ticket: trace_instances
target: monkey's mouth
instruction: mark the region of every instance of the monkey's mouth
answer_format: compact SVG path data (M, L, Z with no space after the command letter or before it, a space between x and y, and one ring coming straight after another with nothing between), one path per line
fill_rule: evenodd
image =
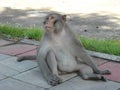
M45 29L48 31L52 29L52 27L47 27L46 25Z
M45 29L50 29L52 27L45 27Z

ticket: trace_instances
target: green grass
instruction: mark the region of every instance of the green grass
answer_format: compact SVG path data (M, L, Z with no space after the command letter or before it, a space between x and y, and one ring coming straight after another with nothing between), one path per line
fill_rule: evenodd
M80 37L80 39L86 49L89 50L100 52L111 54L120 56L120 41L118 40L111 40L113 39L107 40L102 40L94 39L90 38ZM10 37L14 38L18 37L19 38L24 38L28 37L26 38L31 39L40 40L44 32L45 31L39 28L34 26L35 27L28 27L30 28L23 27L19 25L14 25L14 26L7 24L5 25L0 25L0 35L4 34L6 35L10 35Z
M23 30L24 32L25 28L17 27L19 26L6 25L0 25L0 33L6 34L7 35L11 35L13 37L23 37L24 33Z
M120 41L116 40L111 40L113 39L107 40L103 40L93 39L82 37L80 37L80 39L82 42L85 48L88 50L100 52L111 54L120 56Z
M39 28L35 27L31 27L31 28L28 29L30 30L25 30L24 32L24 36L28 37L30 39L40 40L44 32L44 31Z
M17 37L20 38L26 38L38 40L41 38L44 32L43 30L39 28L34 26L32 27L23 27L18 25L12 26L14 25L5 24L7 25L0 25L0 33L7 35L8 35L13 38Z

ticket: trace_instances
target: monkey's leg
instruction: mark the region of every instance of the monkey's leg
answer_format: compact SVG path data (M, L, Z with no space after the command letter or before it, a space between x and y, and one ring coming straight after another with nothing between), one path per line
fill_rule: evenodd
M100 75L93 74L89 73L90 74L81 74L80 76L85 80L100 80L107 81L107 80L104 76Z
M83 64L78 67L80 67L79 74L83 79L88 80L100 80L107 81L107 80L104 76L95 74L94 73L91 67L87 65Z
M110 74L112 73L108 70L104 70L102 71L98 69L98 68L92 60L92 59L87 53L84 49L85 48L81 47L79 57L80 55L80 57L85 63L91 67L96 74Z
M17 58L17 61L20 62L26 60L36 60L36 55L33 55L29 56L21 56Z
M49 83L54 86L61 83L62 81L62 80L59 76L58 74L57 63L55 55L55 54L52 50L48 52L47 57L47 62L48 66L50 69L53 75L54 76L49 79Z

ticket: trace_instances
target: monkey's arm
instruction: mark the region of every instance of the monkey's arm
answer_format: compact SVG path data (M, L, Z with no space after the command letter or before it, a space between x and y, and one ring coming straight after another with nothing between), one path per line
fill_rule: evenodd
M91 66L95 72L98 72L99 70L98 70L97 66L93 62L90 56L89 55L87 55L87 53L86 53L82 44L79 40L77 40L77 38L76 38L75 34L72 31L71 29L66 25L66 28L65 31L66 31L68 37L69 36L69 38L68 39L71 39L69 40L70 41L70 45L72 45L73 48L72 48L72 52L76 53L75 55L83 61L84 63L86 63L87 65ZM77 52L77 53L76 53ZM79 60L79 59L78 59Z
M44 77L47 81L49 84L54 86L61 83L62 81L58 76L57 66L57 62L55 56L55 54L50 50L49 52L45 54L46 53L38 53L38 59L37 57L38 61L38 64L40 68L41 72L42 73Z
M44 78L48 80L50 75L52 74L46 62L46 59L47 53L40 53L42 52L38 53L37 59L39 68L40 68L42 75L43 73Z
M108 70L102 70L104 71L99 70L95 63L93 61L91 56L87 54L87 53L81 43L82 42L80 42L76 40L74 40L77 45L78 45L79 49L78 49L80 52L79 57L80 55L79 59L80 57L87 65L91 66L94 72L100 74L110 74L112 73Z

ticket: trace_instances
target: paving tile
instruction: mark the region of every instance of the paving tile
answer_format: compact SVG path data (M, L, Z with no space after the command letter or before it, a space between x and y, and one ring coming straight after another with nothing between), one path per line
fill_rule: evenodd
M31 69L35 67L37 67L37 63L36 62L25 60L27 61L17 62L16 58L17 60L17 57L11 57L13 58L9 58L0 62L2 64L8 66L6 67L10 67L10 68L15 70L21 72Z
M15 76L12 78L15 78L23 81L26 82L36 85L40 86L41 87L48 88L52 86L48 85L48 84L44 78L43 77L39 69L40 68L36 68L34 69L21 74ZM62 75L61 78L65 80L64 81L68 80L76 76L76 74L69 74L65 75Z
M13 42L0 39L0 46L4 46L4 45L13 43Z
M105 64L103 63L109 62L107 60L99 58L92 57L95 64L99 66L100 65Z
M0 73L7 76L12 76L18 74L19 72L5 65L1 64L0 65Z
M116 83L111 81L106 82L100 81L95 81L87 80L83 80L79 77L75 77L77 78L74 78L59 85L51 88L48 90L118 90L116 89L120 88L120 83Z
M61 75L59 76L62 78L63 82L64 82L75 77L76 75L77 77L77 73L73 73L69 74Z
M44 89L38 86L36 86L22 82L14 79L9 78L1 81L0 82L0 90L44 90Z
M35 68L35 69L28 71L18 75L17 75L12 78L15 78L22 81L33 84L34 85L35 85L46 88L52 87L51 86L47 84L47 83L42 76L40 72L39 68Z
M1 54L0 55L0 61L4 60L8 58L11 58L12 56Z
M22 54L20 54L16 56L20 56L33 55L37 55L37 50L33 50Z
M5 79L7 76L4 75L0 73L0 80Z
M0 47L0 53L2 54L15 55L19 54L32 50L36 48L36 46L31 45L19 44L15 44L17 45L12 45L4 47Z
M110 70L111 71L111 75L104 75L104 76L113 81L115 81L120 82L120 63L113 62L110 62L106 63L100 66L99 68L103 70L106 69Z

